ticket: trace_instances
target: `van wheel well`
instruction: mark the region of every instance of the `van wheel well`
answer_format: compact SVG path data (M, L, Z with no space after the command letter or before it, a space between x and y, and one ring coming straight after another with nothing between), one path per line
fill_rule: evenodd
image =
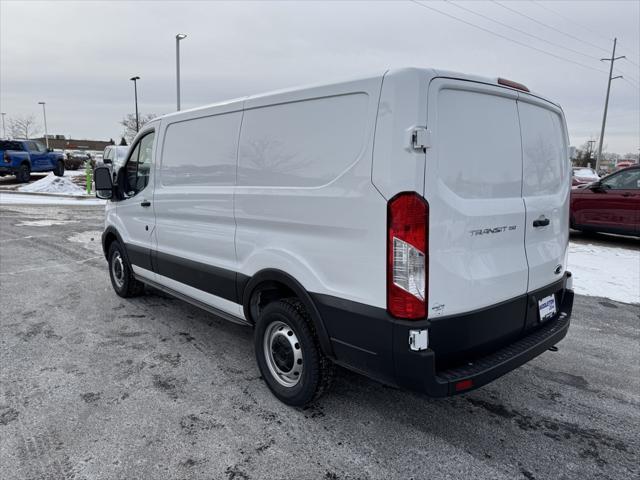
M111 244L115 241L117 241L117 237L114 233L110 232L106 235L103 246L103 250L106 258L108 254Z
M270 303L286 298L297 297L293 290L281 283L276 281L265 281L254 288L249 301L249 309L250 317L249 319L254 325L262 310Z

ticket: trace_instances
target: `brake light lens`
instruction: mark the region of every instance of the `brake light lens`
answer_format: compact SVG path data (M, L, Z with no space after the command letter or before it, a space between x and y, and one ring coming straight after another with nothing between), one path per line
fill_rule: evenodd
M527 92L531 91L524 85L518 82L502 78L498 78L498 79L497 83L505 86Z
M411 192L398 194L388 202L387 275L387 307L390 314L397 318L410 319L419 319L426 318L428 263L428 221L429 207L427 202L418 194Z

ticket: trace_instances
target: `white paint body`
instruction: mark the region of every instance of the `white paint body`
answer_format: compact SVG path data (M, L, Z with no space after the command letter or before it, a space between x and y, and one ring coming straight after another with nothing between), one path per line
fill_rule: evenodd
M430 205L428 307L429 316L452 315L485 308L561 279L566 265L570 181L567 132L561 108L535 95L497 85L496 80L425 69L402 69L359 80L256 96L164 116L146 125L139 135L154 129L153 165L148 186L135 197L107 205L107 225L115 226L125 242L251 276L263 269L280 269L291 275L308 291L330 295L386 309L386 249L387 201L399 192L414 191L424 196ZM242 319L241 306L145 270L135 273ZM426 152L411 148L410 131L418 126L428 129ZM549 226L534 229L532 221L542 216L551 220ZM500 233L472 233L505 226ZM140 207L142 197L152 202L151 208Z

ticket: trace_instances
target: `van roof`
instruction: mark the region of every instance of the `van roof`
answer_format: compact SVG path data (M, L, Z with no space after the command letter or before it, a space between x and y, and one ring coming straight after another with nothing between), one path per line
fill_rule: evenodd
M235 98L175 112L170 113L157 117L153 120L176 117L186 114L206 110L215 107L220 107L253 99L257 99L290 93L299 92L338 85L345 83L356 83L360 81L380 80L384 77L389 76L413 76L422 77L427 80L437 77L445 77L470 81L507 88L514 88L497 83L500 77L492 78L446 70L422 67L405 67L403 68L389 69L379 73L349 78L336 82L311 84L291 87ZM520 94L534 96L561 108L558 104L551 101L547 98L534 92L527 92L517 89Z

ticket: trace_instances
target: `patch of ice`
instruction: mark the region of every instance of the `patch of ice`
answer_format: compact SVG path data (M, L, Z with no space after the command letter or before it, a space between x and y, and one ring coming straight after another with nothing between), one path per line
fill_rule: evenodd
M49 173L47 176L33 183L18 188L19 192L41 193L60 194L78 196L85 196L86 194L84 190L69 179L65 177L56 177L53 173Z
M588 244L581 244L570 242L568 268L573 273L573 285L576 293L584 295L604 297L627 303L640 303L640 249L625 248Z

